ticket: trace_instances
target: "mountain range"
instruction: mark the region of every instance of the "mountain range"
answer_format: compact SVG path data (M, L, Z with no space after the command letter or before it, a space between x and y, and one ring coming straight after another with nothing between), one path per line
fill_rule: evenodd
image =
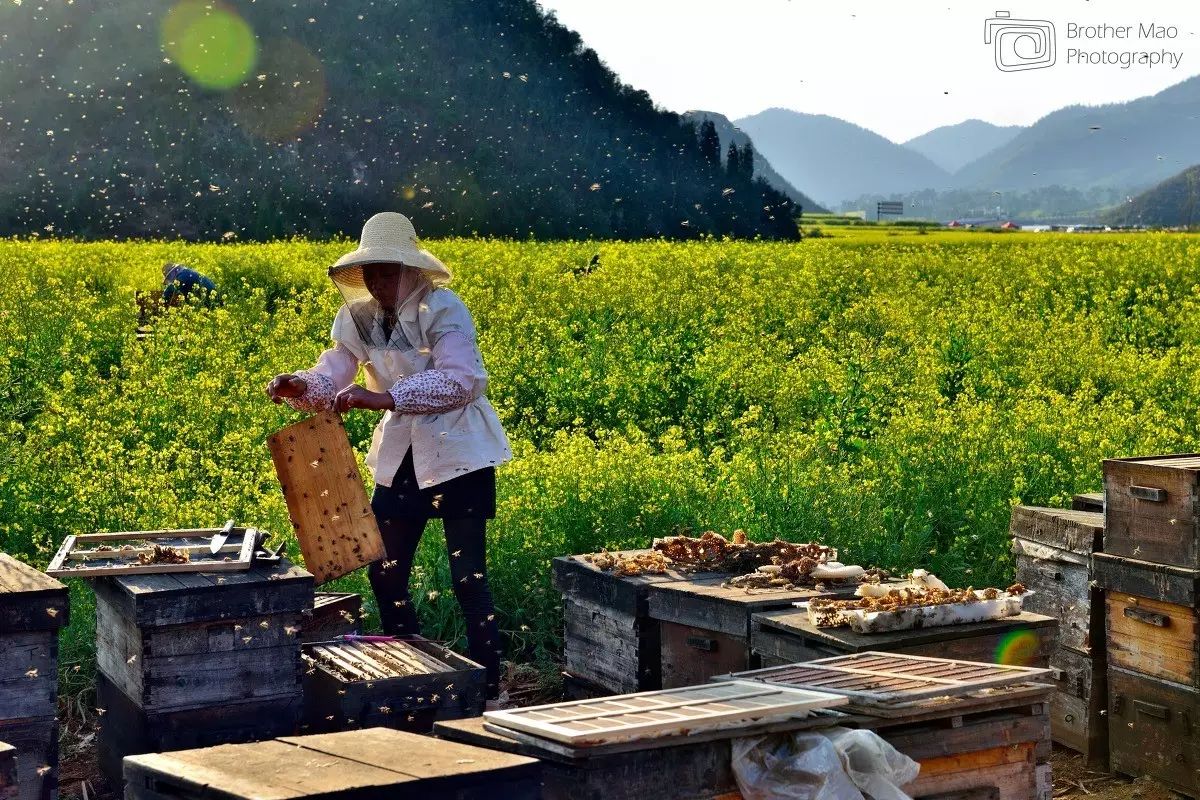
M953 173L990 152L1006 144L1025 129L1021 126L997 126L975 118L955 125L942 126L905 142L904 146L925 156L948 172Z
M830 207L867 195L905 194L923 190L1025 192L1057 186L1080 191L1099 189L1138 193L1200 162L1200 75L1152 95L1127 102L1095 106L1072 105L1052 112L1028 127L999 127L977 120L939 128L900 144L839 118L774 108L732 122L752 137L759 150L785 180Z

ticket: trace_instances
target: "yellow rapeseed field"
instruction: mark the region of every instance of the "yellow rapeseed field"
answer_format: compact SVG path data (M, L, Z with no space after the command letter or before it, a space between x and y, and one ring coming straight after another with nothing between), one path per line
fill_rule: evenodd
M495 405L512 439L516 459L499 471L499 515L490 528L490 573L512 656L543 658L558 648L561 620L549 579L551 557L602 547L639 546L681 527L820 541L840 547L847 561L900 569L928 567L955 584L1001 584L1010 577L1006 530L1012 503L1065 504L1073 492L1098 489L1102 457L1197 449L1200 427L1200 238L1179 235L925 237L790 244L733 242L551 243L451 240L426 243L457 273L453 286L474 313ZM267 402L262 388L273 374L307 366L324 345L339 299L323 271L351 242L203 245L0 241L0 539L3 549L43 567L65 534L218 525L229 517L281 533L290 529L264 438L297 415ZM175 308L156 321L153 337L138 340L135 291L156 289L163 261L180 260L215 278L225 298L217 308ZM461 634L436 522L423 545L413 588L429 635L453 641ZM89 668L92 637L87 590L81 584L64 642L64 666ZM354 411L347 425L363 451L375 417ZM351 576L339 584L366 592L365 577ZM579 274L597 252L601 263L591 274Z

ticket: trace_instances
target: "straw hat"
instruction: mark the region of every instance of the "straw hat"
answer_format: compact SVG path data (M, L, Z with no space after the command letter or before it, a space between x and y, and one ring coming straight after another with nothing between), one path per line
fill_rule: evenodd
M447 283L451 276L449 269L429 251L420 247L413 224L405 215L395 212L382 212L373 216L363 225L359 248L344 255L328 270L330 277L341 283L362 286L362 265L370 263L395 263L417 268L425 272L428 278L437 285Z

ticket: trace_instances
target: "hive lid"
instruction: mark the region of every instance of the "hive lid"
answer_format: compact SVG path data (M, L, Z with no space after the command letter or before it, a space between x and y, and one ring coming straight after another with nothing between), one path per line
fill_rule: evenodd
M5 553L0 553L0 633L6 633L56 629L67 625L69 621L69 594L66 585Z
M118 613L133 617L138 626L157 626L286 613L297 613L313 607L313 575L282 558L278 563L257 562L246 571L220 574L196 573L110 577L97 579L93 583L98 602L112 603Z

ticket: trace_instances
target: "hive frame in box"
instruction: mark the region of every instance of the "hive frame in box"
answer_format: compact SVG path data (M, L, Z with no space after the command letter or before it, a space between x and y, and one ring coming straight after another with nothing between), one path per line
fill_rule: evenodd
M80 546L121 541L146 541L156 545L163 545L201 555L210 554L210 543L213 536L224 531L219 528L212 529L140 531L70 535L64 541L45 572L56 577L92 577L174 573L244 571L251 567L259 536L256 528L234 528L229 531L230 538L241 533L241 543L223 545L216 556L223 554L238 556L234 561L203 560L174 563L138 564L136 560L128 564L93 567L72 567L68 564L101 560L120 560L125 555L136 558L137 553L149 552L151 548L143 548L132 551L112 551L76 550Z
M483 717L494 725L577 746L590 746L698 731L802 715L817 709L826 709L847 704L847 697L759 682L733 680L724 682L603 698L542 705L504 711L486 711ZM567 724L587 723L592 730L570 729ZM623 723L611 719L619 716L644 717ZM702 714L685 714L682 708L692 708ZM613 723L607 728L597 720L606 718ZM675 702L668 699L672 694L685 697ZM674 719L652 718L664 714ZM635 705L649 701L658 705ZM715 707L707 710L700 707L709 705ZM685 699L690 693L695 699Z
M1050 674L1049 669L993 664L874 651L866 652L738 673L713 680L730 679L757 681L843 695L851 700L852 705L872 708L905 709L935 698L958 697L987 689L1002 688L1036 681ZM895 662L892 668L880 667L878 661ZM880 689L872 683L888 683L891 689ZM843 685L829 688L835 682Z

